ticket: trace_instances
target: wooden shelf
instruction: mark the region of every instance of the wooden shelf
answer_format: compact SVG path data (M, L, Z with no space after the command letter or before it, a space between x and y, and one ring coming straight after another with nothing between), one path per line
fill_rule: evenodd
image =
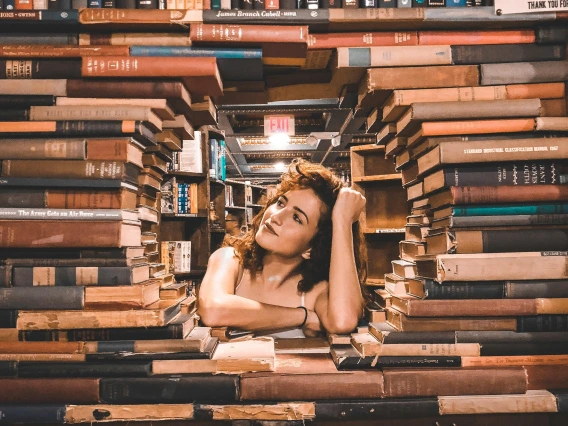
M264 206L265 205L257 204L247 204L246 207L259 208L263 208Z
M207 218L207 215L205 214L200 213L196 214L181 214L167 213L163 213L162 212L161 217L165 219L179 219L198 218L202 219L203 218Z
M225 229L215 229L211 228L210 231L212 233L221 233L225 234Z
M224 186L226 185L224 181L213 178L210 178L209 181L211 184L215 184L219 185Z
M367 228L363 230L364 234L396 234L400 233L404 234L405 232L405 228Z
M359 184L379 182L388 181L402 180L402 176L399 172L395 174L375 175L355 177L351 180L355 183L359 183Z
M226 204L225 209L229 210L233 209L231 210L245 210L246 208L247 207L239 206L227 206Z

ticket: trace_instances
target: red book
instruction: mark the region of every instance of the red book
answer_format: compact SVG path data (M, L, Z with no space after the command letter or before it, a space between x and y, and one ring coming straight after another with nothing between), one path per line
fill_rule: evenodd
M275 43L307 43L308 35L308 26L283 26L261 25L206 24L196 24L190 26L190 40L195 43L204 42L211 42L227 44L235 43L239 45L246 44Z

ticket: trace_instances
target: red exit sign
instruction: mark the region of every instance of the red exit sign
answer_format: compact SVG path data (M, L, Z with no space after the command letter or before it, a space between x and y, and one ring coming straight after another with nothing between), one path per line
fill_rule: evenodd
M294 136L295 132L294 115L264 115L264 135L269 136L278 133Z

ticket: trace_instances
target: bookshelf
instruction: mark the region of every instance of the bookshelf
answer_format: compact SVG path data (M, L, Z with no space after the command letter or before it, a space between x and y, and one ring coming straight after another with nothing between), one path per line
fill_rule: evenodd
M367 203L360 220L365 237L369 259L368 284L375 286L384 284L384 274L391 271L391 260L398 257L399 244L404 238L406 217L409 213L409 205L406 198L406 193L401 184L401 174L396 172L394 162L389 158L385 158L385 145L370 144L351 147L351 161L352 187L362 193L367 198Z

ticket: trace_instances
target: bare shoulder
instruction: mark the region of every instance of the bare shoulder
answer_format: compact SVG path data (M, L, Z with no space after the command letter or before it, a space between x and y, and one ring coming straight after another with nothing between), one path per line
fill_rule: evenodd
M327 300L328 291L329 287L329 283L327 280L323 280L314 285L314 286L310 292L306 295L315 302L315 301L320 300L324 298Z
M208 262L208 266L219 266L223 265L228 266L238 266L239 260L235 253L234 249L231 247L225 247L218 249L214 252L211 255Z

